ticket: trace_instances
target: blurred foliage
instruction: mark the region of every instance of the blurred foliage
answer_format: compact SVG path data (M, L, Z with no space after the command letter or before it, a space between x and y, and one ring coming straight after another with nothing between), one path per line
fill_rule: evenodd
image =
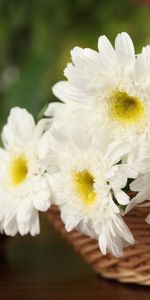
M8 114L11 107L18 105L26 108L35 115L38 113L45 104L55 99L51 92L51 86L58 80L63 78L63 70L66 64L70 59L69 51L76 45L83 47L90 47L96 49L97 39L100 34L105 34L113 41L117 33L123 31L127 31L133 38L136 46L136 50L139 51L142 45L150 42L150 12L149 8L133 0L119 1L121 0L28 0L0 0L0 103L1 107L0 112L0 127Z

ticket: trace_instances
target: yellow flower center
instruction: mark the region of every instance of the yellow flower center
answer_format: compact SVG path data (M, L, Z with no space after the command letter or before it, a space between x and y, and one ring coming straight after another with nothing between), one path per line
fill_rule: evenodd
M142 101L138 98L137 97L128 95L126 92L122 91L116 91L118 92L114 92L112 96L110 97L108 105L109 105L109 113L110 115L113 119L118 121L123 124L131 123L135 123L140 122L144 115L144 107Z
M85 171L78 172L74 172L73 176L76 190L80 197L83 201L83 203L87 205L93 205L96 199L96 194L94 190L94 178L88 171L84 170Z
M28 166L27 161L24 155L20 155L12 160L10 164L10 181L12 186L16 186L22 183L25 179L27 175L28 171Z

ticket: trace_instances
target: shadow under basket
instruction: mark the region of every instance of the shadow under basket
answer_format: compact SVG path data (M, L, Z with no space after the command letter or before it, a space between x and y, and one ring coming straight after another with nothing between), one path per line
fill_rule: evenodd
M75 230L68 233L65 229L64 225L61 220L59 210L57 206L52 206L45 214L49 222L53 224L55 228L74 248L83 258L85 261L93 267L97 274L99 274L104 277L117 280L121 282L130 283L134 283L142 285L150 285L150 226L145 222L145 218L146 218L149 212L149 208L135 208L124 217L126 223L130 229L136 241L135 244L124 249L124 255L118 259L110 254L108 254L105 256L101 254L97 241Z

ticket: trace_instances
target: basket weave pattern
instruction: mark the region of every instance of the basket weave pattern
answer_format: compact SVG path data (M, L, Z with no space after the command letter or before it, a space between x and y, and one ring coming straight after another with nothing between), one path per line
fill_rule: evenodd
M146 224L145 219L149 212L148 208L136 208L131 211L124 219L127 224L132 232L136 240L136 244L131 246L124 249L124 253L123 257L119 258L114 257L110 254L103 256L100 252L98 244L96 240L90 238L75 230L71 231L70 233L66 232L64 225L61 220L59 210L56 206L52 206L45 214L50 223L52 223L57 231L67 240L84 259L87 263L91 264L96 272L104 277L115 279L122 282L142 284L143 285L150 285L150 225Z

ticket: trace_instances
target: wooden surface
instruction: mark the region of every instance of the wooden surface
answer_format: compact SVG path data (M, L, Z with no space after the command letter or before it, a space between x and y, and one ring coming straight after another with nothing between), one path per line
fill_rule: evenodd
M66 242L62 240L45 221L43 221L42 224L41 235L35 238L27 237L16 237L7 241L4 254L1 254L0 259L0 299L17 300L27 300L34 299L39 300L43 299L50 300L79 300L83 299L90 300L109 300L113 299L130 300L135 300L139 299L146 300L150 299L150 287L142 287L134 285L126 285L103 279L97 276L90 267L85 264L82 260Z

